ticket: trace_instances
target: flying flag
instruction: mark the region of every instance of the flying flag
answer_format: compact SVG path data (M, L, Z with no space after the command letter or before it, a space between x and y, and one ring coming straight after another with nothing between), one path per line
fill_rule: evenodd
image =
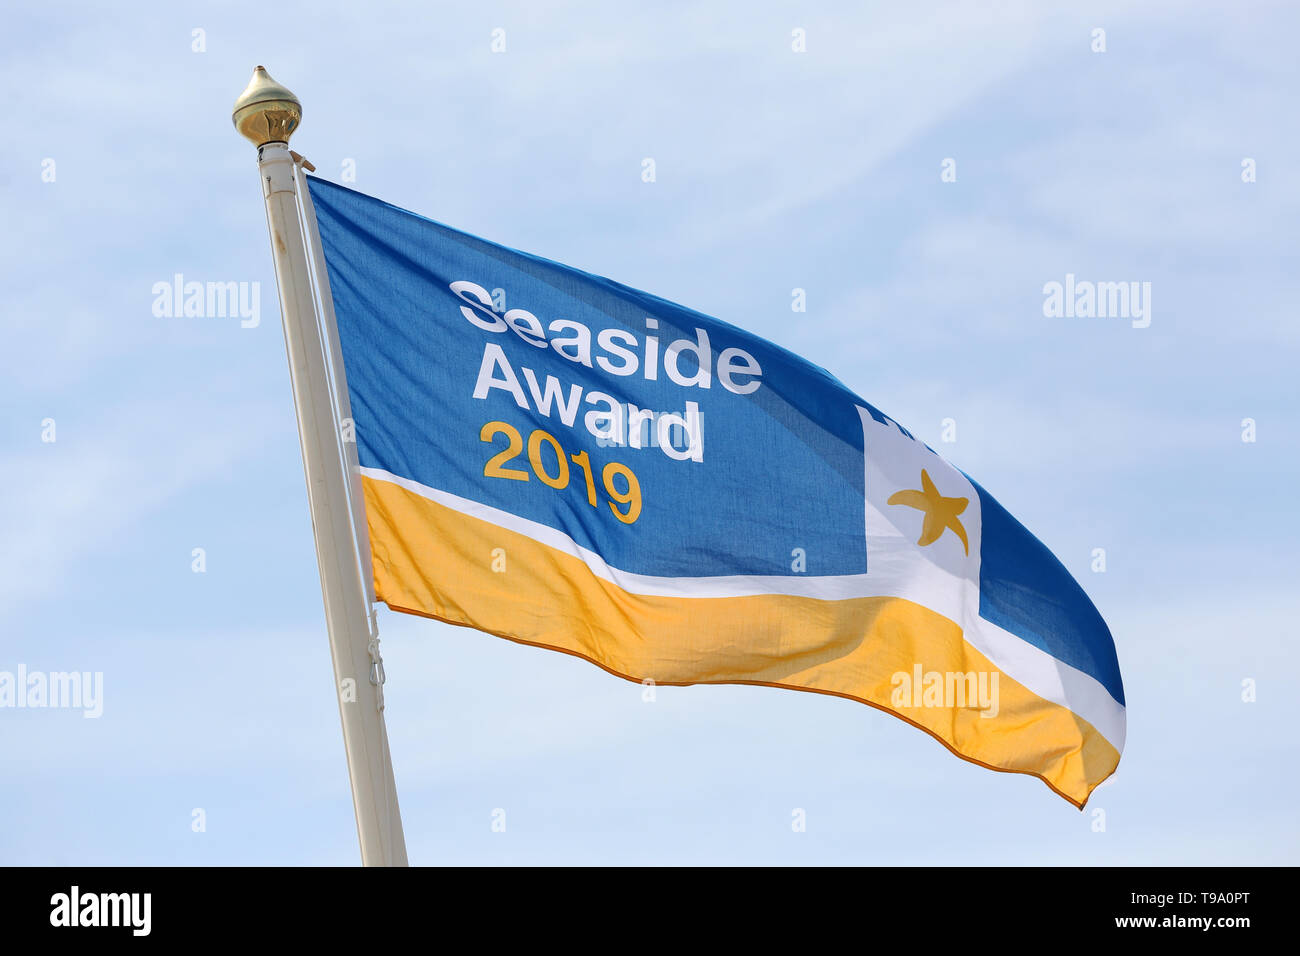
M1116 769L1125 736L1124 696L1115 648L1106 623L1060 562L983 488L819 367L732 325L601 277L491 243L343 187L309 177L350 399L376 593L389 607L579 656L621 677L660 684L748 683L840 695L892 713L927 731L962 758L995 770L1033 774L1077 807Z

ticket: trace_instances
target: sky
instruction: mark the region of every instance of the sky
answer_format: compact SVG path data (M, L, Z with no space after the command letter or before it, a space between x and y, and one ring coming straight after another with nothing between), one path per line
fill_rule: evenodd
M1294 8L1280 3L673 3L275 4L30 4L8 11L0 45L0 223L4 345L0 361L0 670L102 672L102 711L0 708L0 864L355 864L358 851L255 153L230 125L231 105L259 63L300 97L305 119L292 144L326 177L479 236L641 288L760 334L824 367L978 480L1061 559L1099 607L1115 638L1129 709L1121 768L1081 813L1032 778L976 768L899 719L845 700L758 687L659 687L655 698L579 659L381 609L388 727L409 856L413 864L1294 864L1300 861L1296 695L1300 438L1297 416L1300 179ZM1045 316L1045 284L1077 280L1150 283L1149 320ZM258 319L156 316L155 286L174 278L259 284Z

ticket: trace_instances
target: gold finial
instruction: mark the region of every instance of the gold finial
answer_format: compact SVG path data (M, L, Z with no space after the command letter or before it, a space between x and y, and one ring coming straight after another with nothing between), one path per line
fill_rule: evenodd
M270 76L262 65L258 65L247 87L235 102L231 120L239 132L259 147L271 142L287 142L301 121L302 107L296 96Z

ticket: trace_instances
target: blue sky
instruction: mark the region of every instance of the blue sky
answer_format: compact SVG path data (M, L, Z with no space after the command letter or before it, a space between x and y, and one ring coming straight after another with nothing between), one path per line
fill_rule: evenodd
M1049 545L1088 590L1114 632L1128 699L1129 738L1121 768L1081 815L1035 780L969 766L904 722L844 700L751 687L659 688L656 702L583 661L381 609L390 737L412 863L1300 863L1295 695L1300 446L1295 410L1300 290L1294 227L1300 207L1293 42L1300 18L1281 4L919 4L470 4L463 5L138 3L122 8L58 3L9 11L0 44L0 123L0 278L6 303L0 365L0 669L103 671L104 713L0 709L0 863L353 864L358 855L254 149L232 130L229 108L259 62L302 98L305 118L292 144L334 181L352 160L358 189L473 233L642 288L752 330L822 365L976 478ZM1151 321L1043 317L1043 286L1070 273L1083 280L1151 282ZM152 286L179 273L192 280L260 282L262 322L154 316ZM807 289L807 313L791 312L791 289ZM194 547L206 549L207 573L191 573ZM1091 571L1093 548L1106 549L1106 573ZM940 181L944 159L956 160L957 182ZM506 833L491 832L494 809L507 811ZM807 812L807 832L791 831L793 809ZM807 52L791 51L794 29L806 30Z

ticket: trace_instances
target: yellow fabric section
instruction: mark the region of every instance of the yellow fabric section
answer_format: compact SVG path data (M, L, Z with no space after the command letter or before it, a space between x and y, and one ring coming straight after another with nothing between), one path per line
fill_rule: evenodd
M893 713L931 733L959 756L996 770L1033 774L1078 807L1115 768L1120 755L1088 722L997 672L997 716L985 718L975 706L935 706L913 698L896 707L896 675L922 672L991 674L998 669L964 640L957 624L917 604L896 598L861 598L829 601L783 594L711 599L635 595L593 575L582 561L518 533L445 507L389 482L363 477L377 597L391 607L583 657L619 676L661 684L752 683L845 696Z

